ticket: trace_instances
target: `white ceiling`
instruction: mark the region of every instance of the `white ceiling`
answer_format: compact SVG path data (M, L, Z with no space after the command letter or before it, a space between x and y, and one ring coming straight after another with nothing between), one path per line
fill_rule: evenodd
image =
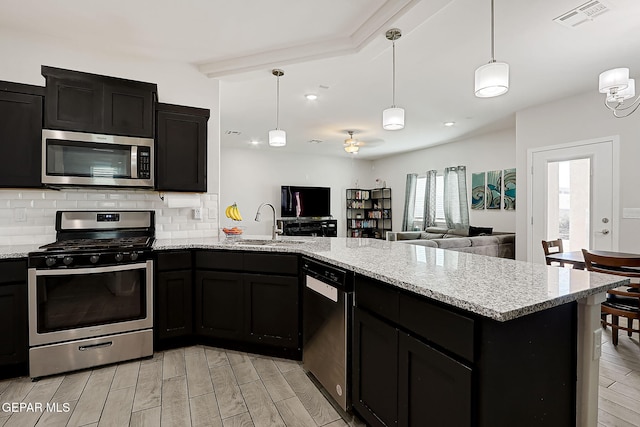
M640 77L640 2L636 0L600 0L612 9L591 21L570 29L553 22L554 18L582 4L583 0L495 0L495 58L511 64L511 90L504 96L480 100L473 95L474 69L490 60L490 0L245 0L239 1L217 0L104 0L0 0L0 26L58 38L61 43L83 44L107 51L191 63L207 75L221 80L221 145L257 150L277 150L266 145L268 130L276 127L276 80L270 70L277 67L286 71L280 82L280 128L287 131L287 146L278 150L323 155L350 156L341 149L348 130L353 130L356 138L367 143L357 156L370 159L450 141L514 125L515 111L577 93L597 90L597 74L606 69L628 65L633 76ZM406 127L400 131L384 131L381 126L381 111L391 105L391 43L384 36L387 28L399 27L404 35L396 42L397 74L396 104L406 109ZM305 100L304 93L318 93L318 101ZM456 121L454 127L444 127L444 121Z

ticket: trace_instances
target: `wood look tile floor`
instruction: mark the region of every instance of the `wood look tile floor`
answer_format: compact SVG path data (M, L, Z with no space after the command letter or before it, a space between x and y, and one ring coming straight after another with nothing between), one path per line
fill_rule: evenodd
M115 426L189 426L240 427L261 426L340 427L363 426L358 420L342 418L306 375L298 362L202 346L194 346L154 354L152 359L131 362L46 378L36 382L24 377L0 381L0 403L58 404L58 412L48 410L14 413L0 412L0 427ZM617 348L611 344L611 333L610 329L604 331L600 372L599 426L610 427L640 426L640 347L638 333L631 338L622 333Z
M299 362L203 346L194 346L156 353L151 358L45 378L35 382L26 377L0 381L0 404L11 403L42 404L42 410L25 408L24 412L6 412L0 405L0 427L116 426L237 427L315 426L338 427L365 426L359 420L341 416L307 376Z

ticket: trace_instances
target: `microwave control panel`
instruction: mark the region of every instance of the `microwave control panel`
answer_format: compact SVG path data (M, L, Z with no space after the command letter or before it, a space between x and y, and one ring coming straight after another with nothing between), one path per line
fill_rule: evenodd
M151 179L151 149L148 147L138 147L138 178L143 179Z

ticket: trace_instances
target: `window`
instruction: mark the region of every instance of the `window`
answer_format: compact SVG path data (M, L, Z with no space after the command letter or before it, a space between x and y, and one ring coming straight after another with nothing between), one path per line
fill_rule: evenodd
M413 227L418 230L422 229L424 209L424 201L426 182L426 176L418 176L416 184L416 189L414 211L414 222ZM441 225L445 224L444 207L444 175L436 175L436 224Z

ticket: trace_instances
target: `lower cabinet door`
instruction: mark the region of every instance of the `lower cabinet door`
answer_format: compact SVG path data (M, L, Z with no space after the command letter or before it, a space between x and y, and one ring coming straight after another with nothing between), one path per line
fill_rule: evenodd
M354 308L354 316L352 372L353 378L352 405L370 426L397 426L398 414L398 332L396 328L358 308Z
M19 284L0 285L0 366L12 364L23 363L27 361L28 346L27 331L28 327L27 312L27 287L26 283L17 283Z
M472 370L468 367L414 338L401 332L399 340L399 391L398 395L399 407L398 426L470 426L472 422Z
M191 270L161 272L157 273L156 298L156 308L155 312L156 326L157 330L156 335L158 339L181 337L191 335L193 331L192 296L193 291Z
M197 334L216 338L231 339L244 339L245 333L244 322L245 318L243 274L230 272L206 271L198 270L196 274L195 318L196 322L195 330Z
M299 301L300 297L299 288L299 281L297 276L291 277L286 276L251 274L244 274L247 293L246 305L249 339L254 342L290 348L298 348L300 343L299 331L300 317Z

